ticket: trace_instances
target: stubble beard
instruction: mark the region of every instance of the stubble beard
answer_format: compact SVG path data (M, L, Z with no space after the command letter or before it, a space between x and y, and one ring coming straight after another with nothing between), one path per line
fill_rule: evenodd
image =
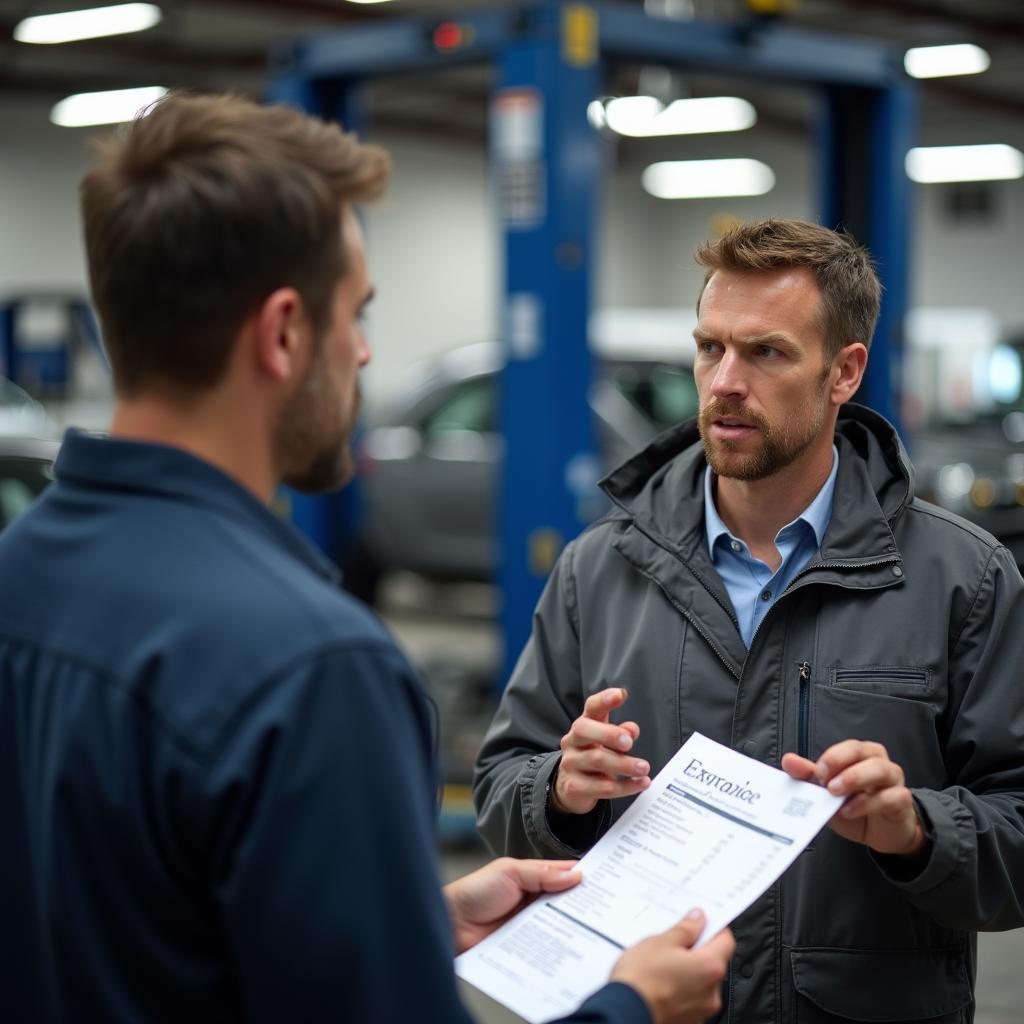
M714 400L702 409L698 421L698 427L703 443L707 463L718 477L743 481L757 481L771 476L795 462L819 438L826 416L826 405L822 399L825 387L824 379L816 395L816 411L813 421L804 431L797 433L792 424L787 421L775 427L764 417L749 411L740 403L723 400ZM754 452L744 452L740 443L712 437L710 428L713 421L725 417L735 417L755 427L762 443Z
M283 482L302 493L322 493L337 490L354 476L354 464L351 451L351 439L361 406L361 394L357 381L353 387L351 399L346 405L333 391L330 377L322 357L318 355L314 360L301 387L284 409L278 429L275 445Z

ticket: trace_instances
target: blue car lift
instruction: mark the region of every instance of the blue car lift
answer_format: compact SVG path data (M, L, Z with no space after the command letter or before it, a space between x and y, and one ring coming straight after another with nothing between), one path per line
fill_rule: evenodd
M593 517L599 463L587 395L592 373L587 331L591 302L598 191L602 172L602 141L587 121L587 104L601 93L604 63L628 61L744 76L811 89L819 97L819 220L826 225L846 228L873 252L885 287L881 317L860 399L895 421L902 323L907 303L910 186L902 165L915 125L915 96L896 49L882 43L799 30L782 21L752 17L748 24L675 21L650 17L637 8L597 4L555 3L518 9L482 12L452 19L394 21L291 42L277 51L269 97L360 128L359 88L367 79L441 69L471 62L492 62L498 70L491 105L491 168L505 242L505 287L501 333L507 357L501 393L506 452L500 499L505 680L529 634L532 611L557 554ZM307 522L326 524L330 516L305 516Z

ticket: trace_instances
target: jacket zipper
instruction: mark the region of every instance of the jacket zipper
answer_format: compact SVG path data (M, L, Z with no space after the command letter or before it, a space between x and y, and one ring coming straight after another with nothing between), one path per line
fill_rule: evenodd
M670 603L677 608L704 639L726 668L733 674L733 669L726 655L710 633L702 625L697 617L687 614L682 607L672 599L664 588L660 588L669 598Z
M868 562L852 564L848 561L842 561L822 562L807 566L796 575L784 592L788 593L798 581L805 575L820 569L831 569L835 568L854 569L868 568L900 562L900 558L897 554Z
M858 564L852 567L849 562L837 561L823 562L807 566L798 573L782 593L778 595L775 604L801 586L799 582L803 577L820 569L849 568L869 568L882 565L897 563L901 560L897 554L888 557ZM764 623L767 619L767 614L753 634L748 651L753 650L754 643ZM773 610L774 603L768 614Z
M811 666L808 661L798 662L799 675L797 752L801 757L809 758L809 705Z

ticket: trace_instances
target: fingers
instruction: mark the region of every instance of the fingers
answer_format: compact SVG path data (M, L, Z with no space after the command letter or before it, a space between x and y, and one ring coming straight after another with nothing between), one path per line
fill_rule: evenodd
M894 787L875 793L859 793L844 804L839 813L844 819L854 819L877 815L889 821L898 821L905 818L916 817L912 794L906 787Z
M901 768L886 757L872 757L856 764L830 779L827 786L830 792L838 796L861 792L873 792L894 787L902 787L904 782L904 774Z
M632 748L635 738L631 731L620 726L596 721L583 715L573 722L568 733L562 739L562 750L566 745L581 746L596 744L615 750L626 752Z
M577 861L569 860L552 861L546 860L520 860L509 858L502 858L503 862L508 861L507 865L503 863L504 869L509 872L522 892L533 894L543 892L560 892L573 887L583 879Z
M827 749L819 758L815 767L815 778L824 786L837 775L849 767L863 761L876 758L888 761L888 754L884 746L872 741L846 740Z
M706 923L706 917L702 910L695 908L687 913L683 919L665 934L671 936L682 946L690 948L697 942L704 930ZM732 933L727 927L708 940L701 949L701 953L720 963L724 978L725 968L735 951L736 943Z
M726 977L727 961L735 944L728 930L716 936L699 949L692 949L707 924L702 911L693 910L677 924L663 933L651 937L626 950L613 968L611 979L630 985L647 1004L652 1020L661 1024L695 1024L719 1012L721 1005L721 982Z
M583 711L584 716L602 722L607 722L610 711L624 704L629 695L625 688L608 688L592 695L586 700Z
M588 813L598 801L636 795L650 785L650 764L645 760L627 756L640 734L639 726L632 721L614 725L608 721L609 713L624 703L628 696L625 688L608 688L590 696L585 703L583 714L577 718L560 742L562 753L556 781L552 791L552 802L557 810L572 813Z
M721 964L722 977L724 977L727 965L735 952L736 942L732 932L727 928L721 931L707 942L701 949L710 955Z
M563 752L562 764L564 770L568 770L612 776L634 777L639 778L648 775L650 771L650 764L642 759L617 754L604 747L590 746L580 749L566 743L562 746Z
M617 778L602 774L588 774L579 772L565 771L560 768L555 789L559 803L564 809L574 811L579 806L584 814L596 801L633 795L642 792L650 786L652 780L647 776L636 778Z
M703 911L698 908L694 908L688 912L684 918L671 928L664 934L678 944L686 948L692 947L699 937L704 928L706 921Z
M781 761L781 768L793 778L799 781L816 781L816 763L794 753L785 753Z

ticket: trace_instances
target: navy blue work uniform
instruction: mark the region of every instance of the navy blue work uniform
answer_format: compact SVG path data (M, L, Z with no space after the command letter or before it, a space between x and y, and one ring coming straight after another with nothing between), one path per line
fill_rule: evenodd
M451 929L437 882L434 765L429 714L414 673L375 617L338 589L333 569L296 532L220 471L178 449L69 432L57 462L55 484L0 540L0 1019L21 1022L340 1022L344 1024L465 1024L453 977ZM571 1020L647 1024L649 1013L632 988L612 984Z

